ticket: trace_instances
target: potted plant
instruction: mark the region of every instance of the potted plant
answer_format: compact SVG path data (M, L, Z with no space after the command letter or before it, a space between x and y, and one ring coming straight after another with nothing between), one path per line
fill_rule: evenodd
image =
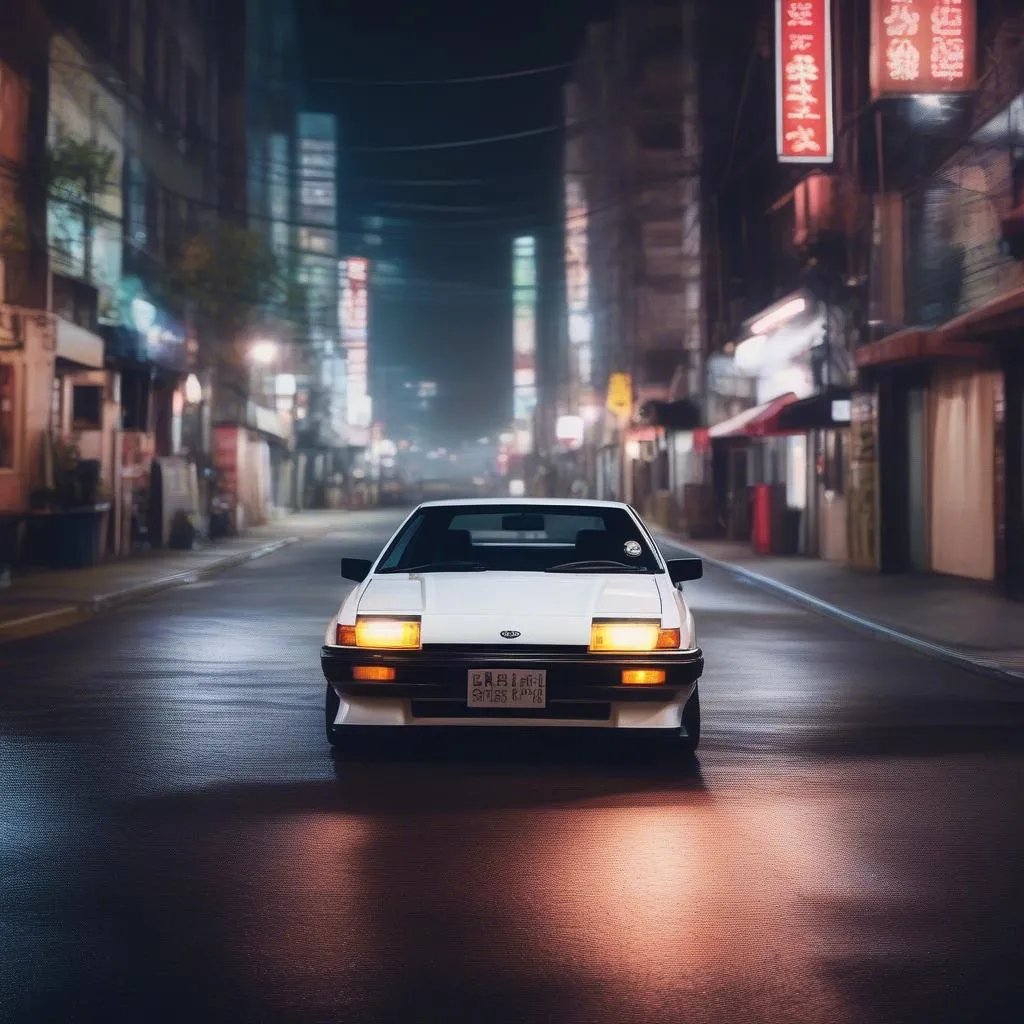
M53 568L78 568L96 564L101 558L105 522L111 505L100 481L99 461L82 459L77 444L57 439L50 444L53 487L33 492L31 498L32 512L29 518L29 545L33 562Z

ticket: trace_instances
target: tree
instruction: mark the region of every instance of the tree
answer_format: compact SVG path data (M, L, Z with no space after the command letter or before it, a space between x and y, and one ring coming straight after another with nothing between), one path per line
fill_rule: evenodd
M168 285L171 299L192 312L202 333L216 342L215 361L221 369L241 371L245 368L248 344L257 332L266 331L278 338L285 333L301 334L305 306L304 289L293 280L260 232L226 220L222 220L187 240L169 272Z
M48 232L53 250L75 265L74 244L77 239L82 244L81 265L74 270L93 283L94 270L92 258L95 217L110 217L99 208L98 199L102 195L118 186L117 153L93 141L74 138L59 124L56 138L47 148L44 161L45 187L54 230Z
M69 202L84 201L92 203L99 194L116 185L116 153L90 140L79 140L58 129L57 139L47 149L45 167L47 190L51 197Z

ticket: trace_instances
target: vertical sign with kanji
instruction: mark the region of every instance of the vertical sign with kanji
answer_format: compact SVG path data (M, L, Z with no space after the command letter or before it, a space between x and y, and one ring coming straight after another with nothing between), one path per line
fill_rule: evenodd
M831 163L833 159L833 97L831 37L831 0L776 0L776 69L777 157L781 163Z
M976 86L976 0L872 0L871 86L873 99L920 94L953 94L972 92Z

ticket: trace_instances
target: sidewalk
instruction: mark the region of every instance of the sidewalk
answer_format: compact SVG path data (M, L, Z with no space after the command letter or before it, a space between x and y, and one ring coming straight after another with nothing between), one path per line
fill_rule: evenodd
M883 575L852 569L842 564L802 557L757 556L748 545L734 542L681 540L665 534L666 538L739 577L855 625L932 654L1004 677L1011 676L1024 680L1024 605L1003 599L991 584L937 575Z
M9 587L0 590L0 642L47 633L83 620L99 612L177 586L188 584L217 574L242 563L271 554L283 547L322 536L342 527L354 513L347 511L309 511L286 515L265 526L250 528L245 535L202 544L191 551L154 550L80 570L43 570L17 574Z

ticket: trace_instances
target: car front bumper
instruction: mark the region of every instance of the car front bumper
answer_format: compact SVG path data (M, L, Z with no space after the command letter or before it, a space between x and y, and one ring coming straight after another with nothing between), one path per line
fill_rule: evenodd
M578 649L517 650L507 647L385 652L326 646L321 649L322 672L341 700L336 724L425 725L552 725L636 728L678 728L683 708L694 691L704 668L701 650L631 656L592 655ZM542 709L484 709L468 707L468 672L479 669L498 670L515 668L546 671L546 706ZM622 671L630 669L658 669L665 672L665 683L650 685L622 685ZM386 667L395 670L395 680L386 682L355 681L352 670L358 666Z

